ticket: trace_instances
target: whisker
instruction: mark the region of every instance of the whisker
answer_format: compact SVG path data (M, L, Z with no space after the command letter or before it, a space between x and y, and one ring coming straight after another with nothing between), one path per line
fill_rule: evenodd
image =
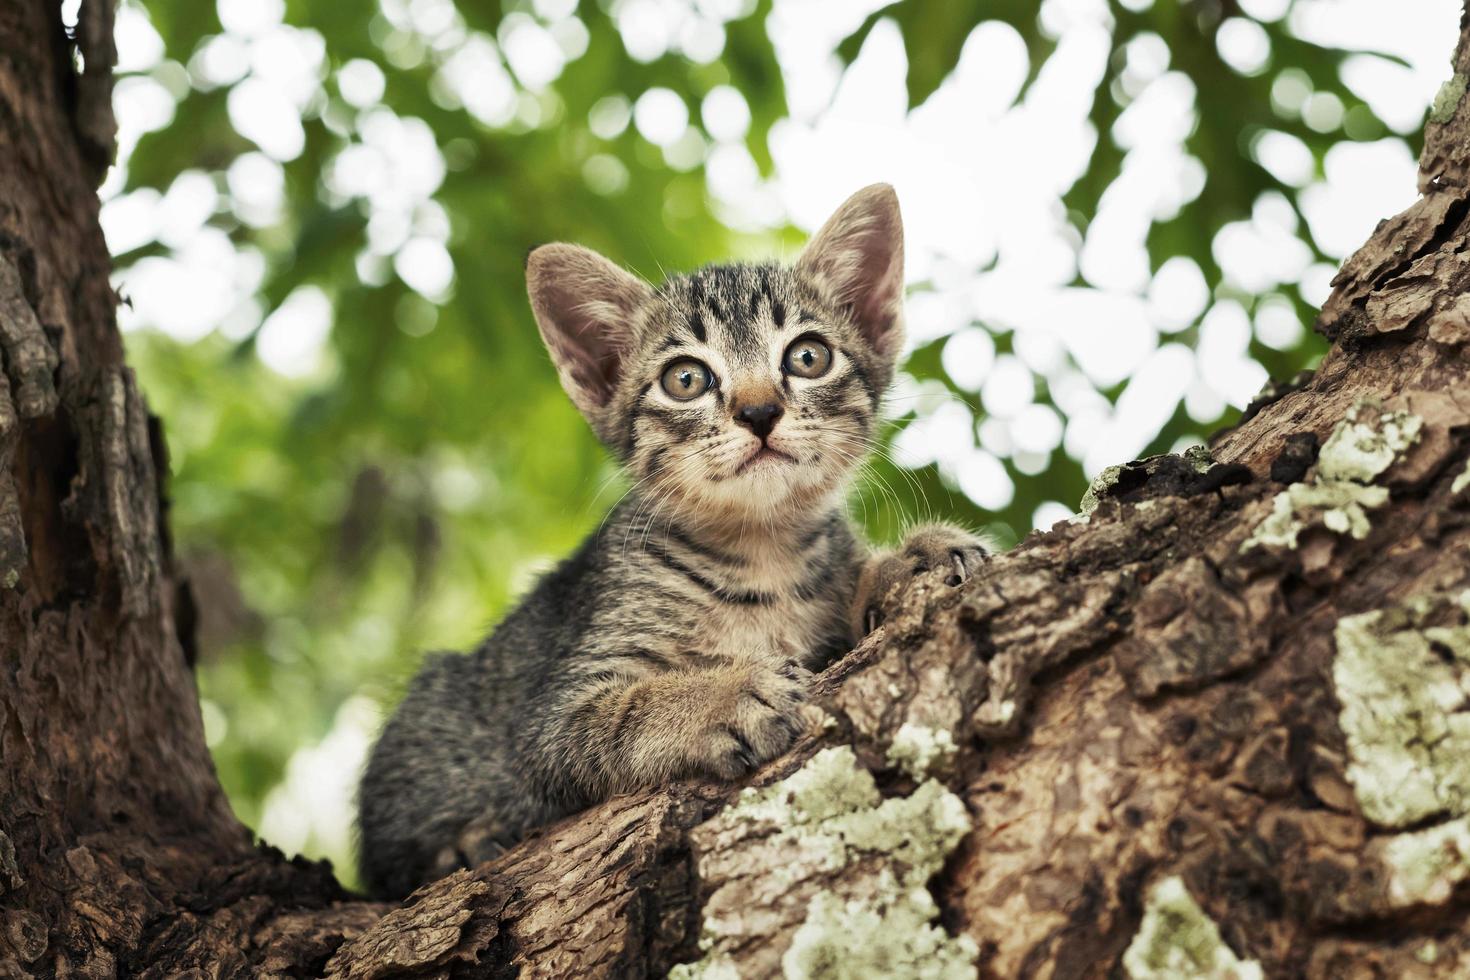
M868 452L888 463L904 478L917 494L922 502L924 518L928 522L935 519L933 509L926 492L917 477L913 475L911 468L902 466L894 459L888 445L874 442L868 446Z
M976 414L983 414L983 409L978 400L972 401L946 388L944 392L934 391L923 391L902 395L886 394L881 401L884 406L927 399L956 403L969 409Z
M626 559L628 542L646 507L650 508L648 521L642 534L639 551L646 550L648 532L664 503L671 499L679 484L666 471L658 474L651 494L640 495L631 515L627 515L621 547L621 556ZM688 464L722 447L723 441L711 441L683 457L682 462ZM651 478L646 478L639 483L640 487Z

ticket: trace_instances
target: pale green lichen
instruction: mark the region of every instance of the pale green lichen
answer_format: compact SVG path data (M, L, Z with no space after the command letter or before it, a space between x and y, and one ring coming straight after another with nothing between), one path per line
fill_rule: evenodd
M1019 705L1014 699L1008 699L997 702L986 700L976 711L973 719L977 728L988 732L1007 731L1017 716Z
M1299 534L1307 528L1309 515L1319 514L1323 524L1336 533L1346 533L1357 539L1365 538L1371 527L1365 509L1378 508L1388 501L1387 488L1345 482L1335 483L1294 483L1274 498L1271 512L1257 527L1254 533L1242 546L1241 551L1263 546L1297 547Z
M1107 491L1117 484L1125 468L1129 466L1141 467L1145 472L1151 472L1170 456L1164 454L1143 459L1132 464L1117 464L1104 468L1091 482L1079 504L1079 514L1070 520L1074 523L1087 523L1089 515L1094 511ZM1180 456L1197 473L1203 474L1214 465L1213 457L1205 445L1194 445L1185 449Z
M1456 73L1441 86L1436 95L1429 116L1429 120L1436 123L1447 123L1454 115L1465 93L1470 77L1460 73Z
M1470 819L1460 818L1416 832L1397 835L1385 843L1382 857L1390 872L1388 883L1390 901L1396 906L1405 907L1424 904L1437 905L1449 900L1456 886L1470 877Z
M882 800L871 773L857 765L851 749L844 746L821 750L789 777L762 789L748 788L742 791L739 801L726 810L722 816L730 821L742 819L771 822L790 828L819 823L830 817L876 806Z
M1389 468L1400 453L1411 447L1418 441L1422 427L1422 419L1407 412L1385 412L1372 400L1364 399L1353 407L1321 448L1318 459L1318 474L1325 481L1351 480L1360 483L1368 483Z
M1179 876L1172 876L1156 883L1150 891L1139 930L1123 956L1124 969L1132 980L1262 980L1262 967L1254 960L1242 960L1225 944L1215 923L1198 905Z
M1116 485L1124 467L1120 464L1107 467L1094 477L1079 503L1079 512L1082 517L1087 517L1098 507L1101 498L1112 486Z
M1202 474L1211 469L1215 461L1208 447L1202 444L1196 444L1186 448L1181 455L1192 467L1196 472Z
M887 762L900 768L917 782L945 771L956 754L957 747L950 732L945 729L937 729L905 722L896 733L887 751Z
M1346 773L1367 819L1384 826L1405 826L1442 813L1456 816L1470 812L1470 715L1464 711L1470 689L1470 625L1444 625L1470 619L1469 589L1457 597L1426 596L1397 607L1346 617L1337 622L1333 676L1350 758Z
M728 955L721 953L708 953L701 960L690 963L675 965L668 973L668 980L741 980L741 975L737 966ZM701 943L702 948L706 945Z
M889 860L863 884L860 901L847 900L824 890L815 895L782 963L787 977L973 976L977 946L967 937L951 937L935 922L938 913L926 885L972 826L961 799L931 778L907 797L883 799L870 772L860 766L851 748L844 746L822 750L788 778L760 790L750 789L714 820L733 826L746 823L769 825L774 833L761 836L765 846L795 845L796 859L775 873L788 883L817 871L828 872L844 868L866 855L881 854ZM669 976L678 980L713 980L725 977L733 962L715 944L730 935L724 924L705 917L700 944L706 956L698 962L676 966Z
M827 892L816 895L809 904L806 918L782 959L783 975L790 980L862 980L903 977L927 980L969 980L975 976L976 944L967 936L953 938L933 922L939 912L930 893L923 887L904 889L886 872L879 876L878 898L872 901L842 899Z
M1467 461L1464 471L1457 475L1451 485L1451 490L1452 494L1459 494L1470 486L1470 460Z
M1293 483L1272 500L1272 509L1240 547L1242 553L1258 547L1297 547L1299 534L1317 521L1335 533L1363 540L1372 528L1366 511L1383 506L1389 499L1388 489L1371 483L1419 439L1423 419L1406 412L1386 412L1374 401L1366 398L1355 405L1335 429L1319 453L1316 472L1311 482Z

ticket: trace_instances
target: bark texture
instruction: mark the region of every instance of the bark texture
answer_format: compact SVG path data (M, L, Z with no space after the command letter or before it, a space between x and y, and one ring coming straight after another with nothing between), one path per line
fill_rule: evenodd
M889 601L886 625L820 678L810 732L746 787L691 783L616 799L549 829L490 864L428 886L396 909L343 894L328 869L257 845L228 811L204 746L167 533L163 441L123 361L93 187L110 151L110 3L85 0L78 34L87 70L77 75L54 2L0 4L0 679L0 976L322 976L362 978L481 976L906 976L1180 976L1437 977L1470 975L1470 303L1470 45L1463 30L1452 79L1428 124L1419 199L1346 262L1317 327L1335 342L1316 374L1264 395L1206 457L1158 457L1110 470L1094 488L1088 518L1033 535L956 591L925 577Z

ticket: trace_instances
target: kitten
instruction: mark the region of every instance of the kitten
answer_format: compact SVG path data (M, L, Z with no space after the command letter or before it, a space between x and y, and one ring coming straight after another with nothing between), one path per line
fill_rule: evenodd
M473 653L430 656L371 754L359 794L363 879L377 893L396 896L452 869L490 857L533 828L622 791L698 774L733 780L786 750L795 736L810 672L846 650L872 625L872 603L894 582L941 563L957 584L985 558L981 540L947 524L918 528L897 552L870 555L846 521L843 498L851 475L876 437L879 403L902 343L903 248L899 206L891 186L875 185L855 193L821 229L791 268L773 264L712 266L653 288L594 252L574 245L550 244L530 253L526 274L535 319L567 393L636 484L577 552L546 576Z

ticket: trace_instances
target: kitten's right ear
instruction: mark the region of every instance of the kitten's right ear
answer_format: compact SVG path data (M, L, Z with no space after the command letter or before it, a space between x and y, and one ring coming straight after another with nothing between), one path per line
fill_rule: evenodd
M552 357L563 386L575 405L594 423L611 400L619 378L622 360L634 344L634 318L639 307L653 295L650 286L590 249L566 243L554 243L535 248L528 256L526 271L530 303L542 337Z
M902 224L897 197L892 186L882 183L868 186L850 196L813 237L796 261L796 268L849 310L860 329L876 350L892 359L898 352L904 337L903 310L904 264Z

